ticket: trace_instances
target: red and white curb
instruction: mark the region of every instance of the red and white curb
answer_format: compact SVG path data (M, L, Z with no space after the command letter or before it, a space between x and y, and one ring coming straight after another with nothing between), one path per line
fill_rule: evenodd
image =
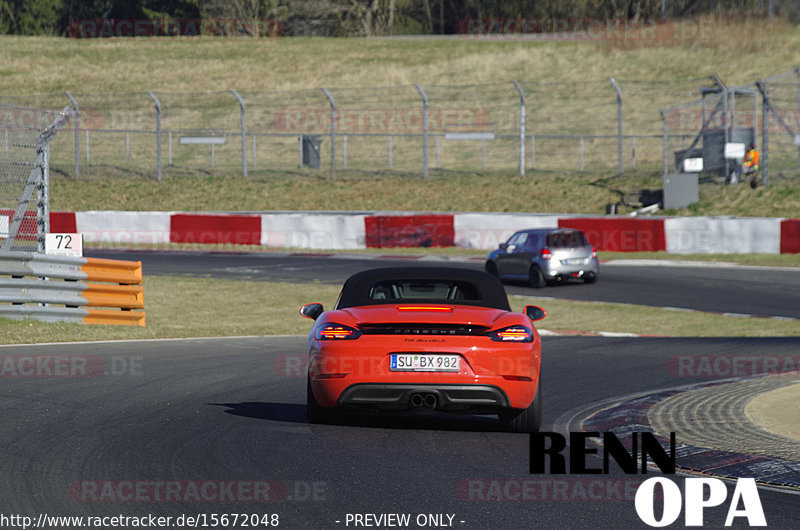
M188 243L247 245L318 250L333 249L457 247L491 250L519 229L543 227L563 227L583 230L597 250L629 252L660 251L677 254L702 253L800 253L800 219L708 217L641 217L552 214L378 212L165 212L89 211L85 212L51 212L51 232L83 233L88 242L143 244Z

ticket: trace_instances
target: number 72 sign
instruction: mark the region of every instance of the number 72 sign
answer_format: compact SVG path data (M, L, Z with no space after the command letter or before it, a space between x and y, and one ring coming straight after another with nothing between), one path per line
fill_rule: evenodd
M79 233L47 233L45 240L45 253L49 255L61 255L82 257L83 253L83 235Z

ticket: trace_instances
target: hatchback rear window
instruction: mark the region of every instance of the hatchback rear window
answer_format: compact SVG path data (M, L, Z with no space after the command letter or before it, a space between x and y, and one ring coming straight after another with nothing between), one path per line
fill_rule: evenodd
M547 246L551 248L571 248L583 246L588 246L588 242L583 232L579 231L568 231L564 232L558 232L552 233L547 236Z

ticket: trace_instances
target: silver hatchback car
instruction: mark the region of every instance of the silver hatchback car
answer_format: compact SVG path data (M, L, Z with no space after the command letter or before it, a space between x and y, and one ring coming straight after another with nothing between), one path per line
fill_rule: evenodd
M518 231L497 249L489 254L485 266L486 271L504 280L521 280L528 281L530 285L537 288L544 287L547 283L564 282L571 279L582 280L586 283L594 283L598 280L599 266L596 250L589 242L582 231L565 228L545 228Z

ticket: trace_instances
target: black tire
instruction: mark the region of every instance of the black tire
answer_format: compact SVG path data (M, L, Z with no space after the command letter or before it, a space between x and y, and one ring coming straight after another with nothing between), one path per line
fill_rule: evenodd
M505 409L499 415L500 420L506 427L509 431L520 433L529 433L538 432L540 428L542 419L542 402L541 379L539 379L535 396L531 404L526 409Z
M588 275L582 280L587 284L591 284L596 283L598 279L598 275L596 274L590 274L592 275Z
M545 287L547 283L545 279L544 275L542 271L538 265L532 265L529 271L529 284L534 288L541 288Z
M485 271L489 274L496 277L499 277L499 274L497 266L494 262L490 261L487 261L485 265Z
M320 406L315 397L311 388L310 377L307 381L307 389L306 412L308 422L316 424L329 424L336 423L340 417L340 413L339 409L335 407L331 408L327 408Z

